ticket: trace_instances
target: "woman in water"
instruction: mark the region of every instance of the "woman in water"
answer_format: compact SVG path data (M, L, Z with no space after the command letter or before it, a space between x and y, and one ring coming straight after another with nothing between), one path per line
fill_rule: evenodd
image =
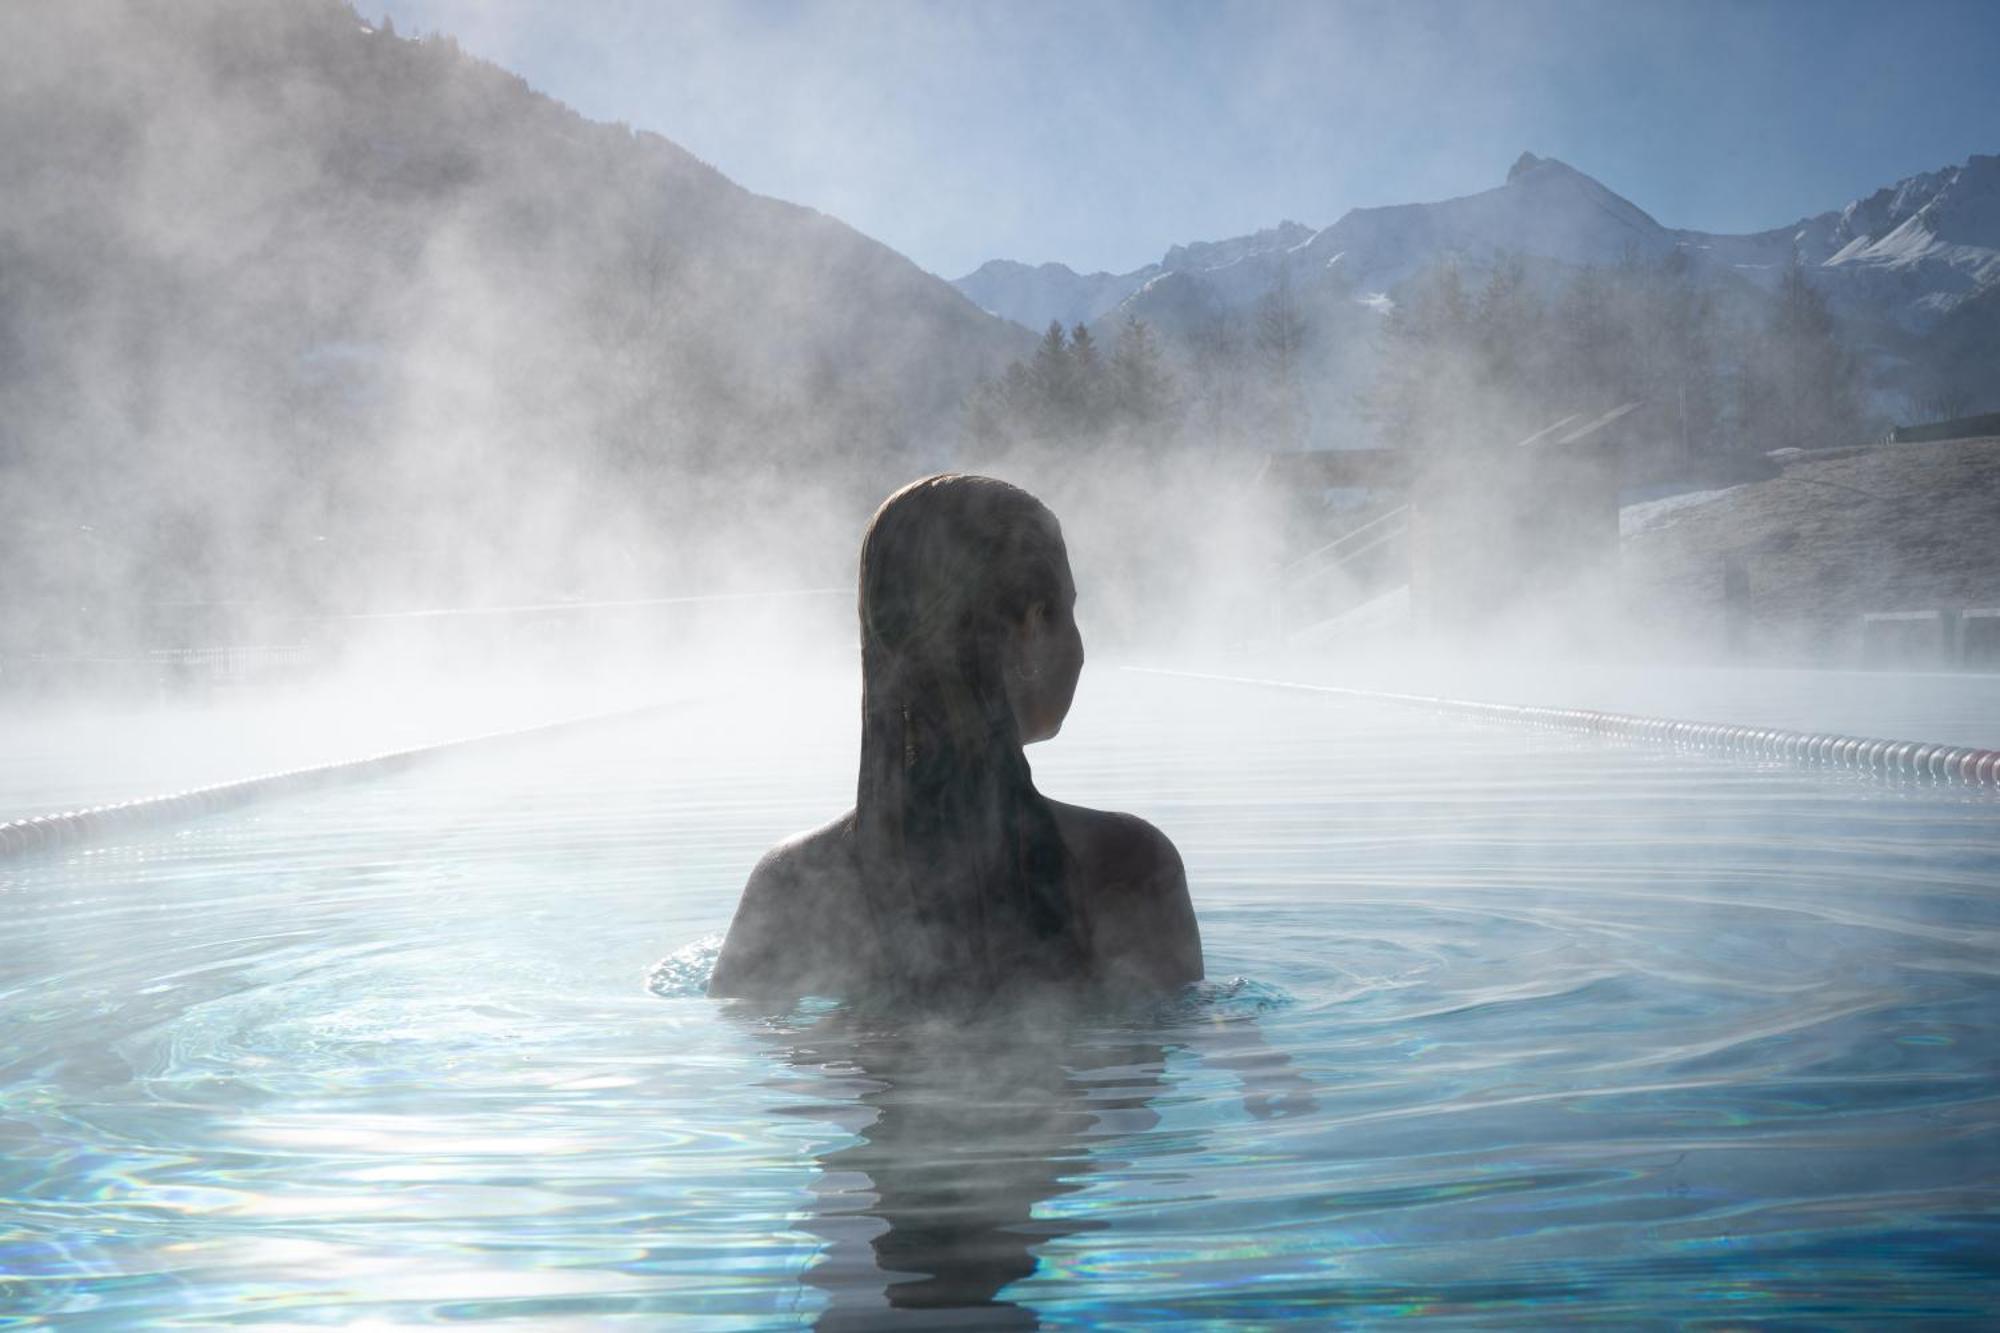
M1139 818L1053 802L1036 791L1022 746L1056 735L1069 709L1084 657L1073 614L1075 591L1059 526L1045 506L1017 487L985 477L945 474L914 482L886 500L869 525L861 550L859 603L863 659L863 727L856 808L831 823L788 840L764 856L750 876L710 983L713 996L865 995L918 1000L973 999L1051 985L1159 989L1202 977L1201 946L1179 855L1168 838Z

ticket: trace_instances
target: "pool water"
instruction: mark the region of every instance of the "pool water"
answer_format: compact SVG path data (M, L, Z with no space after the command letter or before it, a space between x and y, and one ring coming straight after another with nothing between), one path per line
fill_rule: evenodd
M944 1030L809 1003L781 1013L703 998L699 984L748 867L771 840L834 813L850 794L856 709L851 681L811 681L634 725L455 759L105 847L0 865L0 1326L516 1320L538 1328L661 1322L691 1327L1090 1327L1426 1316L1475 1328L1585 1320L1623 1326L1991 1322L2000 1302L2000 801L1958 788L1896 787L1381 707L1092 668L1063 737L1030 753L1051 795L1137 810L1181 845L1204 930L1210 981L1145 1009Z

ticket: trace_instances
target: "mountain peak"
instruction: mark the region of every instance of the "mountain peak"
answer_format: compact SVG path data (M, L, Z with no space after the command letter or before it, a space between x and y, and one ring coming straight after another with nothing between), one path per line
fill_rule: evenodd
M1092 322L1142 293L1151 304L1142 313L1168 327L1167 297L1192 310L1189 281L1145 288L1164 273L1180 273L1202 288L1216 311L1246 311L1289 264L1297 278L1337 271L1333 288L1384 294L1444 257L1476 266L1498 256L1516 256L1573 267L1663 260L1678 253L1716 281L1772 285L1795 252L1836 286L1847 309L1875 315L1892 308L1912 330L1926 325L1969 292L2000 285L2000 156L1975 155L1965 164L1912 176L1839 209L1766 232L1737 236L1668 228L1593 175L1558 159L1523 150L1512 163L1505 183L1455 199L1352 209L1320 232L1289 221L1250 235L1172 246L1160 262L1124 275L1075 275L1059 268L1003 273L992 265L958 284L977 304L1033 329L1051 319Z
M1561 160L1524 151L1511 166L1507 174L1506 180L1510 185L1526 176L1536 181L1570 178L1583 181L1604 188L1595 178Z

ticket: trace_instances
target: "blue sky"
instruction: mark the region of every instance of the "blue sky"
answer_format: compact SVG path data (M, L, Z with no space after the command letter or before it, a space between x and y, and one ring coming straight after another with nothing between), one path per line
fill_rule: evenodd
M1740 232L1781 225L1912 174L2000 150L2000 0L1679 0L1404 0L1400 3L1152 0L878 0L850 3L766 0L357 0L365 18L392 15L402 33L443 31L594 119L624 121L672 138L748 188L827 211L949 278L996 257L1125 271L1154 260L1172 243L1238 235L1288 218L1320 227L1351 207L1442 198L1496 186L1522 149L1569 161L1671 225Z

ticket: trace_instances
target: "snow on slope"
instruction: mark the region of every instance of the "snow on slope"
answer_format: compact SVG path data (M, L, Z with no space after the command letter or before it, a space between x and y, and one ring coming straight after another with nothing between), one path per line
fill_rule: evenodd
M1738 237L1686 231L1677 233L1686 249L1707 262L1732 268L1755 281L1771 284L1796 254L1838 310L1851 317L1881 319L1913 331L1923 331L1964 300L2000 282L2000 157L1974 154L1966 164L1914 175L1843 207L1770 231Z
M1331 273L1362 302L1382 308L1399 283L1448 256L1477 269L1508 253L1565 265L1614 264L1629 256L1654 261L1677 249L1714 277L1733 275L1768 288L1797 254L1843 314L1922 331L1969 296L2000 283L2000 157L1975 155L1966 164L1911 176L1841 208L1761 233L1728 235L1669 228L1591 177L1557 160L1523 152L1498 188L1444 201L1353 210L1318 232L1291 222L1245 237L1175 246L1157 263L1130 273L1079 275L1057 263L1036 268L995 260L955 284L983 308L1035 329L1051 319L1094 321L1123 311L1170 318L1193 310L1243 308L1268 291L1282 266L1300 280Z
M1483 262L1507 252L1571 263L1616 263L1629 252L1655 258L1673 249L1676 237L1636 206L1564 163L1523 153L1499 188L1440 202L1352 210L1332 226L1316 230L1291 221L1247 236L1175 246L1157 263L1124 275L1079 275L1061 264L1027 265L994 260L954 283L984 309L1036 329L1052 319L1093 321L1127 304L1141 315L1164 302L1238 309L1267 293L1282 267L1298 278L1334 271L1361 301L1379 305L1380 294L1447 254ZM1162 282L1172 276L1193 282Z

